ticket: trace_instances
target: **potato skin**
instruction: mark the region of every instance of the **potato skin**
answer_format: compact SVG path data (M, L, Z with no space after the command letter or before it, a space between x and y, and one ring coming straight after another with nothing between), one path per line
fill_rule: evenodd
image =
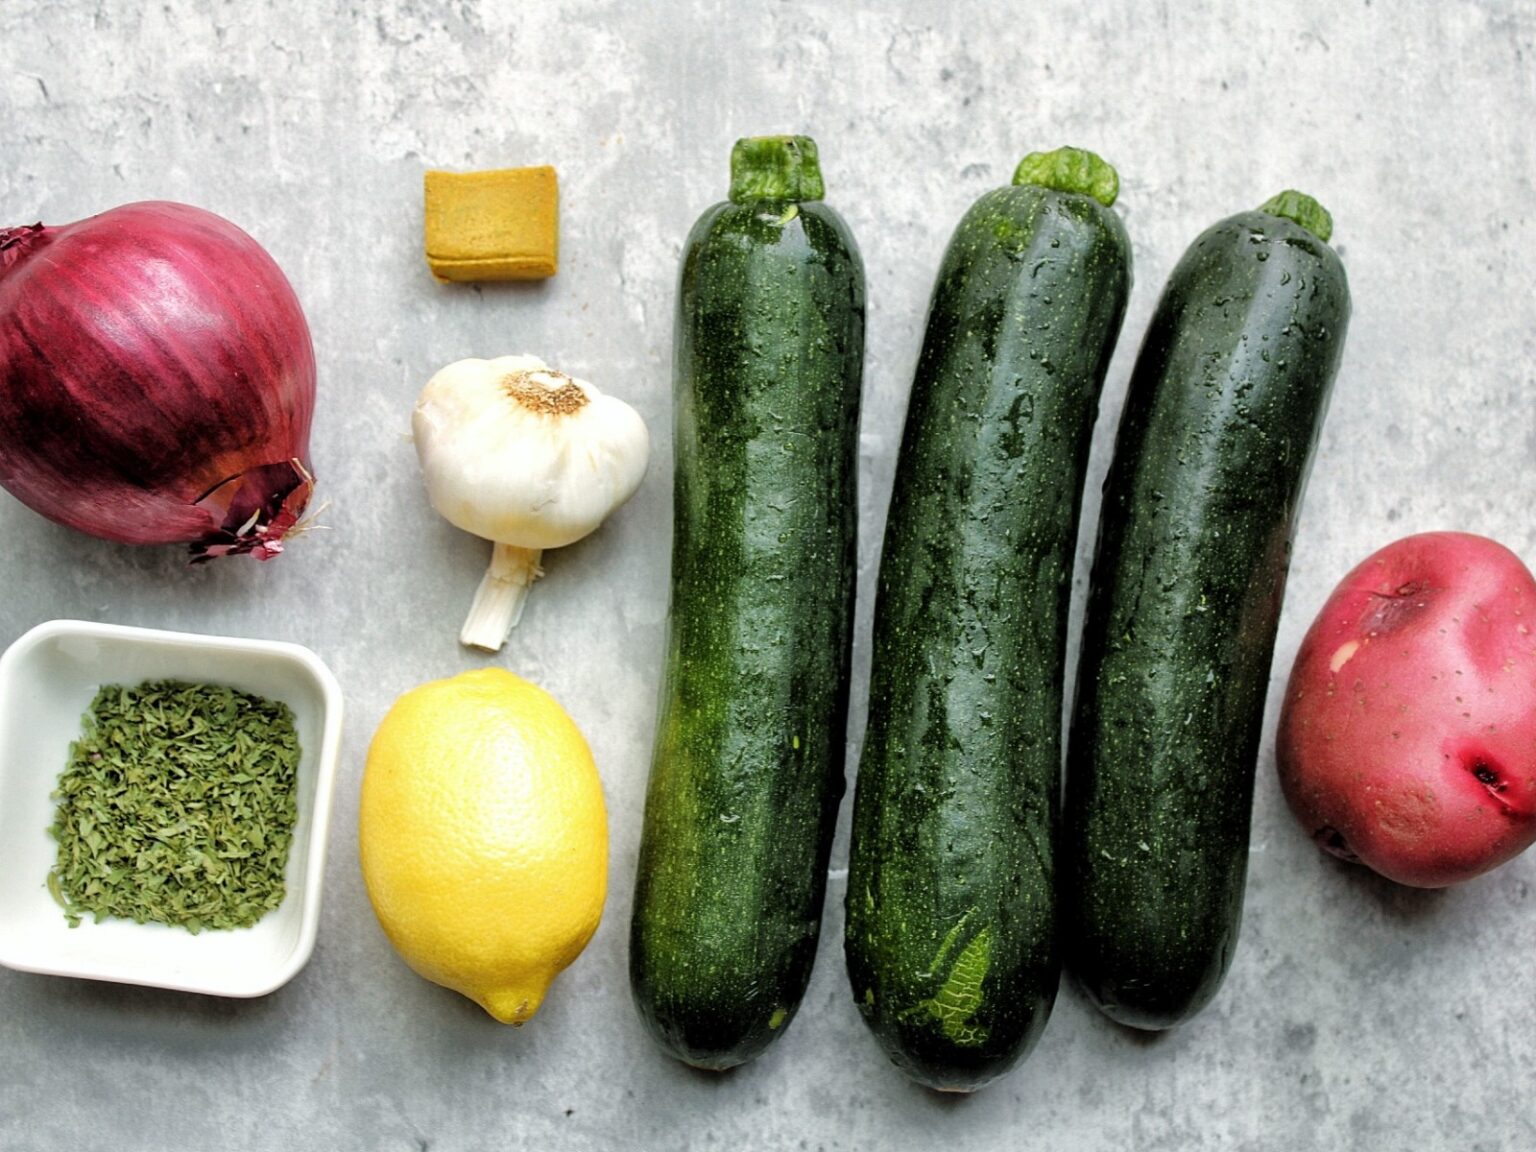
M1434 889L1470 879L1518 855L1536 839L1536 582L1519 557L1491 539L1465 533L1435 532L1407 537L1380 549L1351 571L1333 592L1304 638L1291 673L1281 714L1277 744L1279 779L1293 814L1324 851L1364 864L1392 881Z

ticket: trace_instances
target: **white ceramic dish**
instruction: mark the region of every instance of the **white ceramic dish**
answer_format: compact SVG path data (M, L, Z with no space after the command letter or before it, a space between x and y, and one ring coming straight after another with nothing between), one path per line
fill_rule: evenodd
M333 784L340 747L342 699L338 681L311 650L291 643L206 636L60 619L40 625L16 640L0 659L0 964L19 970L162 987L230 997L253 997L268 993L291 979L311 956L317 929ZM52 793L96 691L103 683L135 684L160 677L221 684L287 703L293 712L301 746L298 786L298 818L287 867L285 900L252 928L192 934L180 928L111 920L71 928L45 885L57 848L48 831L54 816Z

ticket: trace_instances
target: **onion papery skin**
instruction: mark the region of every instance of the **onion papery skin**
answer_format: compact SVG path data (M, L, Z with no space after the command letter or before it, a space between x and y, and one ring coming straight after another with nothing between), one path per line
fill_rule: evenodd
M302 513L314 486L308 439L314 410L316 370L312 339L298 299L278 266L257 242L222 216L171 201L127 204L74 224L0 229L0 485L39 514L88 534L128 544L191 543L195 559L245 552L270 559Z

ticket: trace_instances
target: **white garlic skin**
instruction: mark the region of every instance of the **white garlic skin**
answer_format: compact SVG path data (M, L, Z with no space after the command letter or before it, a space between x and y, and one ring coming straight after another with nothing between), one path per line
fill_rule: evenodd
M586 536L637 490L647 466L650 437L642 420L633 408L587 383L553 371L537 356L519 355L488 359L462 359L439 370L422 390L412 418L413 436L433 508L457 527L494 542L541 550L565 546Z

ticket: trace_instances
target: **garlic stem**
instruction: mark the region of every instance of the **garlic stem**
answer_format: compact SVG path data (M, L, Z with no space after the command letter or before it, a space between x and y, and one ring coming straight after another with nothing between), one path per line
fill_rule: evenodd
M491 562L478 588L460 635L460 644L493 652L501 650L512 627L518 623L531 584L543 574L540 564L541 551L496 542L493 549Z

